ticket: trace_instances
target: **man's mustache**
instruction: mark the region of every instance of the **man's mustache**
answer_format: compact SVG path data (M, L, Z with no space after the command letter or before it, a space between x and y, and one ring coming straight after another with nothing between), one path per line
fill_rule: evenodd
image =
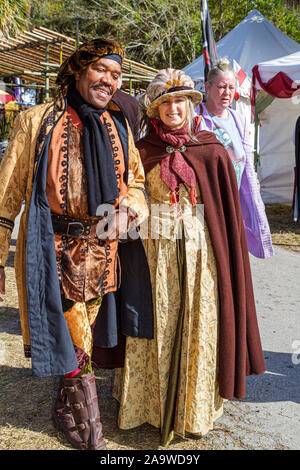
M97 84L93 84L89 87L94 89L98 88L103 89L105 89L109 91L110 95L114 94L113 93L113 92L112 88L107 85L106 85L102 83L95 83Z

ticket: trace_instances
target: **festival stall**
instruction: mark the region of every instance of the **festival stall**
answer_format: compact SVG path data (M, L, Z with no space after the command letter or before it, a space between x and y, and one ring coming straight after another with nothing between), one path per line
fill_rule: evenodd
M13 93L14 92L10 93L6 91L7 90L1 88L1 84L0 86L0 104L5 104L11 102L11 101L15 101L15 97Z
M43 27L32 27L16 37L0 37L0 83L4 85L0 91L0 159L7 143L9 130L18 112L30 106L47 101L56 92L56 78L59 68L65 59L72 54L81 43L79 39L79 30L75 38L69 37ZM135 95L144 90L157 73L156 69L129 59L125 58L122 65L122 89L130 94ZM4 87L9 87L12 91L7 94ZM13 103L7 107L9 102Z
M6 87L5 84L1 84L0 87L0 161L6 148L8 144L8 139L9 131L14 120L15 114L19 109L16 103L15 99L14 92Z
M294 135L296 122L300 114L300 51L289 55L255 65L252 70L252 104L253 118L255 115L256 128L259 129L258 138L257 168L258 178L260 182L262 199L266 203L274 203L293 204L295 192L295 152Z
M63 61L82 43L79 40L79 35L75 38L69 37L43 27L33 27L14 38L6 37L0 37L0 79L5 81L11 88L19 87L21 83L15 83L16 78L22 81L21 87L39 90L43 90L43 99L48 99L51 95L51 91L56 88L55 82L58 70ZM140 90L145 89L148 83L153 79L157 72L155 69L144 64L125 58L122 67L123 89L133 94Z
M234 28L216 43L216 50L219 58L227 57L232 67L238 72L241 70L240 74L242 78L244 72L246 76L242 82L237 101L233 101L233 108L242 113L246 116L249 122L251 122L251 107L250 94L252 74L252 69L256 64L300 51L300 45L295 41L289 37L263 16L258 10L254 9ZM204 56L202 54L183 69L193 80L196 85L196 89L205 91L204 80ZM253 128L253 146L254 144L254 125Z

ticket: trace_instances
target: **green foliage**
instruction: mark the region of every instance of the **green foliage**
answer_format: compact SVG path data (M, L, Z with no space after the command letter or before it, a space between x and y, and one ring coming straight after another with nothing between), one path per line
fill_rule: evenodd
M6 37L10 36L14 36L26 27L30 6L30 2L26 0L0 0L0 32Z
M47 0L31 0L31 22L38 26L44 26L50 29L54 29L58 32L70 35L75 37L76 33L76 22L79 18L78 13L78 9L83 2L75 0L63 0L59 1ZM89 21L88 15L81 18L84 22Z
M84 0L68 1L32 0L31 19L36 24L45 26L75 37L76 33L76 22L79 21L80 33L80 39L82 40L105 35L120 42L124 47L127 57L140 62L146 63L155 67L171 65L176 61L184 61L188 62L196 58L200 51L201 35L199 28L199 7L189 0L130 0Z
M188 64L202 53L202 40L200 18L200 1L188 0L62 0L58 1L42 0L31 0L31 17L33 22L38 25L42 25L76 38L76 25L78 21L80 32L80 41L101 36L109 37L120 42L124 48L127 57L159 69L168 66L181 68ZM299 2L291 0L208 0L209 8L216 42L243 20L254 8L258 10L277 27L294 40L300 43L300 19Z

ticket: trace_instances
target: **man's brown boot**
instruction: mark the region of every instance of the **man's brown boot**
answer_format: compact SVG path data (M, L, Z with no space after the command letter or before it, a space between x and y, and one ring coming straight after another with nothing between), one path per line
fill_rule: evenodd
M84 448L92 450L105 450L106 448L102 433L102 425L100 419L100 415L94 372L77 378L69 379L63 378L64 387L72 412L77 429L82 440Z
M63 379L61 379L58 393L57 397L52 414L52 419L55 425L58 429L64 433L68 440L74 447L78 449L82 449L85 447L77 429L67 397L67 395L63 387Z

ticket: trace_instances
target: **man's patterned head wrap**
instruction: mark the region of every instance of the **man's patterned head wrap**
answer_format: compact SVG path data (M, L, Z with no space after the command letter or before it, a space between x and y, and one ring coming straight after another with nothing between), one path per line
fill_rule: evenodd
M56 81L57 85L64 91L71 82L75 73L83 71L92 63L103 57L105 57L117 61L121 65L124 57L124 53L120 45L115 41L99 38L87 42L82 45L68 58L64 61L59 70Z

